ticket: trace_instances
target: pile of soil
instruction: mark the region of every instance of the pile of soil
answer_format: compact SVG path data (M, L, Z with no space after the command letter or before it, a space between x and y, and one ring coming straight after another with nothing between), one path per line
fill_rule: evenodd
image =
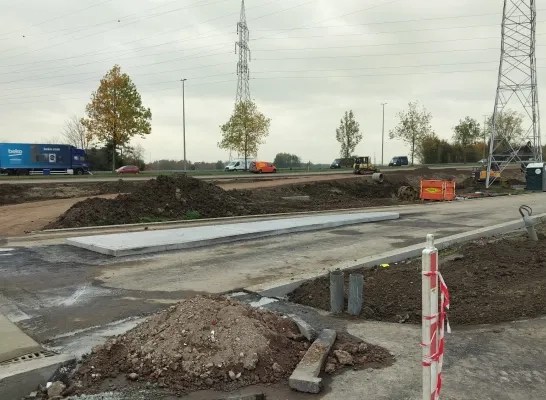
M88 355L67 384L71 393L92 393L100 391L109 380L124 376L124 385L117 385L118 389L134 385L145 387L157 386L183 393L205 389L228 391L254 384L272 384L288 378L310 345L301 335L293 321L270 311L254 308L227 298L210 296L198 296L186 300L152 317L129 332L111 339ZM327 373L333 373L345 366L381 367L392 363L393 357L383 348L367 344L342 334L329 355Z
M143 181L129 181L119 180L108 182L88 182L66 183L40 183L39 181L25 184L0 184L0 205L18 204L37 201L57 199L62 199L110 194L131 193L138 187L143 185Z
M76 204L54 222L44 228L52 229L148 222L185 219L189 217L194 218L211 218L253 214L259 213L247 203L235 198L224 190L210 183L181 174L180 175L160 176L156 178L142 183L132 193L120 195L115 199L90 198Z
M371 182L361 176L353 179L347 179L311 182L303 184L296 184L249 190L233 190L232 193L239 198L249 200L264 213L270 213L304 211L312 211L349 208L354 208L400 204L397 196L398 188L405 183L387 180L380 184ZM293 196L310 196L308 201L285 200L281 198Z
M506 237L501 239L474 241L454 250L440 253L440 270L450 291L451 305L448 315L451 325L472 325L488 323L496 323L545 316L546 292L546 238L534 244L524 236L519 235L515 237ZM378 267L370 269L365 268L353 271L365 274L364 305L360 318L372 320L421 324L421 261L418 259L384 268ZM329 311L329 277L323 277L303 284L288 296L292 301Z
M304 352L310 345L301 339L297 328L292 321L272 312L254 308L226 298L199 296L185 300L156 315L122 336L110 340L91 354L79 369L76 375L84 387L94 386L103 379L127 373L128 380L157 382L163 387L173 388L184 392L203 389L231 390L238 387L259 383L273 383L289 376L301 358L300 352Z

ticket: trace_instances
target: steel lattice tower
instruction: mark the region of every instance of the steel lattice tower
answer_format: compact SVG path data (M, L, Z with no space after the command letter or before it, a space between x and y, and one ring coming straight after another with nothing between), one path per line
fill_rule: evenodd
M491 170L503 171L510 163L534 160L542 163L542 153L535 50L536 14L536 0L504 0L501 52L497 90L490 139L486 186L489 187L495 179L489 176ZM517 135L517 140L513 140L516 135L510 136L505 128L504 135L501 122L504 110L509 108L520 113L523 119L523 135Z
M237 24L237 31L239 39L235 44L235 54L239 48L239 59L237 65L237 72L238 78L236 98L236 104L243 101L251 101L250 93L249 78L250 80L248 63L250 60L250 50L248 45L249 37L249 32L246 21L245 7L244 0L242 0L240 16L240 20Z

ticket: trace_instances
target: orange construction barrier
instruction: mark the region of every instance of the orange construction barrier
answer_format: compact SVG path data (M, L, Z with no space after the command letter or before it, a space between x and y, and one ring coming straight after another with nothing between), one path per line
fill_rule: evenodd
M420 187L420 196L421 200L446 201L450 201L455 199L455 181L435 180L421 180Z

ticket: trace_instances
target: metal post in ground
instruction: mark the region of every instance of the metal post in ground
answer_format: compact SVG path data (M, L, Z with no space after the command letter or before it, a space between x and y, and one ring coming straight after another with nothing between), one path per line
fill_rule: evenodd
M330 291L331 313L342 313L344 308L344 273L338 269L330 273Z
M350 274L349 283L348 309L348 313L352 315L358 316L362 310L363 298L364 278L362 274L358 274Z
M528 236L531 241L538 241L538 237L534 226L536 224L535 223L531 217L532 213L532 208L528 206L524 205L522 205L519 209L520 215L522 216L525 227L528 233Z

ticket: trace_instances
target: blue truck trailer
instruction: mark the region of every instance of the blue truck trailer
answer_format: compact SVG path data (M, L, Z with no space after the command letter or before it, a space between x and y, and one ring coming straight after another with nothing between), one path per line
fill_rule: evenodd
M37 144L11 143L0 143L0 174L15 175L31 175L70 174L81 175L89 173L89 166L85 150L79 149L73 146L69 145Z

